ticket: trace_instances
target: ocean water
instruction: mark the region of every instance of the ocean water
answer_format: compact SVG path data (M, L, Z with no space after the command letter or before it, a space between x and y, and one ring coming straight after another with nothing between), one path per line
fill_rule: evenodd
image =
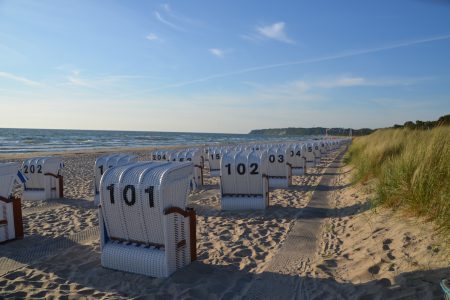
M210 145L228 143L241 143L253 141L271 141L292 140L292 137L286 137L246 134L227 134L203 133L154 132L112 131L84 130L64 130L42 129L18 129L0 128L0 153L20 153L44 151L50 151L55 152L71 150L115 148L130 148L152 146L196 145L203 144ZM300 137L295 139L300 140Z

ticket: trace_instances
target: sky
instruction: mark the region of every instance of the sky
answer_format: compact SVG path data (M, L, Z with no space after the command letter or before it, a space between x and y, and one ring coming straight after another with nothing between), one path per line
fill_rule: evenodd
M450 1L439 0L271 1L252 0L240 1L138 1L42 0L38 1L0 0L0 128L48 128L196 132L248 133L251 129L293 127L330 127L379 128L416 120L433 120L450 112Z

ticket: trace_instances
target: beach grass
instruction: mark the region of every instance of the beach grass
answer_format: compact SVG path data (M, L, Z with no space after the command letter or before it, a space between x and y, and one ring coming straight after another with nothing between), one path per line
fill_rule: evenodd
M374 205L383 205L394 208L398 208L415 215L422 216L431 221L435 222L439 230L446 233L450 233L450 126L443 126L428 130L392 129L385 129L379 130L367 136L355 138L346 156L346 161L356 167L354 181L363 181L374 178L376 182L376 196L374 200Z

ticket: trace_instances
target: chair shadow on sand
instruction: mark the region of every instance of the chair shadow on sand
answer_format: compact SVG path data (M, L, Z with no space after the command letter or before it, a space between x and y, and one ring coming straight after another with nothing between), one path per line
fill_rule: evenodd
M54 239L65 245L64 249L60 248L49 254L45 255L45 247L38 246L1 255L25 264L29 264L38 271L58 276L51 279L48 285L51 290L59 289L60 296L72 294L67 285L75 283L78 296L89 296L99 297L107 293L113 293L119 296L140 299L171 299L180 298L207 299L215 298L230 299L234 297L248 299L334 299L339 298L382 299L400 297L406 297L412 299L429 299L443 297L439 285L439 279L450 276L450 268L446 268L402 273L395 276L396 284L391 283L388 279L375 277L367 283L355 284L338 282L332 278L323 278L305 277L267 272L256 274L233 264L227 265L217 265L202 263L202 259L206 258L206 252L199 254L199 260L176 272L170 278L155 278L103 268L100 264L100 254L98 250L98 243L94 246L83 245L62 237ZM40 295L45 297L46 290L39 281L47 283L48 279L38 272L31 272L27 269L18 269L2 276L14 285L14 280L24 281L35 286L36 296ZM4 280L1 295L18 298L27 296L25 292L7 292L10 288ZM17 250L20 243L29 247L25 240L19 240L2 245L8 247L15 244ZM26 239L35 239L43 238L52 245L56 244L49 238L34 236Z

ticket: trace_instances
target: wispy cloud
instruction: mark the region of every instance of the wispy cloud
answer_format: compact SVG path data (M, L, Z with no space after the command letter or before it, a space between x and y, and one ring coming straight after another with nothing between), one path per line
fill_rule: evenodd
M255 27L258 34L264 37L286 43L295 43L292 39L288 37L285 31L285 23L283 22L279 22L264 26L259 27Z
M177 25L165 19L160 13L161 12L155 11L155 16L158 21L166 25L175 30L180 31L185 31L184 29Z
M225 50L224 50L217 48L210 48L209 51L211 54L217 57L222 58L225 56Z
M309 64L320 62L329 61L375 53L422 44L445 40L450 40L450 34L446 35L443 35L419 39L416 39L404 41L400 41L389 44L371 48L350 50L330 55L307 59L274 64L264 65L246 68L224 73L219 73L183 82L174 83L159 87L152 91L185 86L215 79L239 75L249 73L280 68L298 65Z
M147 40L154 41L160 40L160 37L154 33L150 33L145 37Z
M41 87L44 85L40 83L21 76L16 75L11 73L5 72L0 72L0 77L3 78L9 79L26 85L28 86L37 87Z

